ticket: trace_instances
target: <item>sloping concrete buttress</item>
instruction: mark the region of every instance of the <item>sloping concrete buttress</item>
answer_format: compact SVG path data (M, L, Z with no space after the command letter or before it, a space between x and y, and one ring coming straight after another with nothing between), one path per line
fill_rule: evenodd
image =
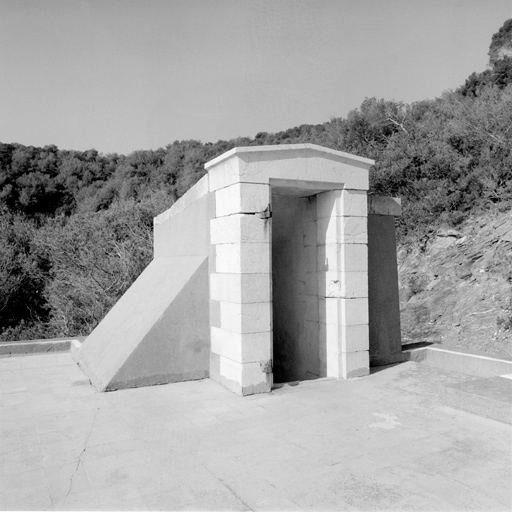
M208 177L204 176L179 202L154 220L154 259L73 355L75 359L89 377L94 387L101 391L206 378L209 374L209 349L210 341L208 276L209 272L209 221L214 212L213 196L208 193Z
M310 144L235 148L206 164L207 174L167 211L154 219L154 260L73 355L99 391L209 377L241 395L269 392L275 380L327 377L344 378L368 375L372 353L396 354L398 302L386 308L385 314L374 315L369 308L398 299L387 287L395 277L368 280L368 275L380 271L379 247L372 246L369 260L368 232L377 229L376 239L387 247L383 271L396 270L392 216L399 214L399 204L389 198L373 199L370 217L368 209L368 171L374 161ZM387 215L391 222L372 222L372 215ZM376 351L369 340L394 346ZM368 325L375 318L383 337Z

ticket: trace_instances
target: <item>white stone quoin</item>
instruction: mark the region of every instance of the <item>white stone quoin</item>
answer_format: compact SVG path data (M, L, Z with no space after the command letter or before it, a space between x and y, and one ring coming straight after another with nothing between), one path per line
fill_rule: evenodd
M210 222L210 239L215 263L210 266L211 330L211 377L236 392L244 395L270 391L272 384L273 330L272 309L272 216L272 194L312 198L311 207L303 212L303 248L308 266L304 286L307 316L305 323L306 329L319 341L318 354L320 376L343 378L367 375L369 371L368 320L368 297L367 206L368 170L375 163L371 160L310 144L236 148L205 164L209 174L209 191L215 194L215 217Z

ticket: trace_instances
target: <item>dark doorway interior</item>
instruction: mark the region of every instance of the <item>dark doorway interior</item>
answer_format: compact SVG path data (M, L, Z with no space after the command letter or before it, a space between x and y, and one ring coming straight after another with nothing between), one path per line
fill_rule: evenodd
M287 195L280 195L274 192L272 196L272 270L273 302L273 374L275 383L319 378L319 346L317 276L316 196L302 197Z

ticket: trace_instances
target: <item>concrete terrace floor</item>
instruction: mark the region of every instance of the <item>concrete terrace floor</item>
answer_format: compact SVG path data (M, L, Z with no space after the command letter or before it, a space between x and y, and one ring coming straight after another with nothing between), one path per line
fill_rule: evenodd
M0 358L0 509L18 509L159 510L510 510L512 503L512 427L442 405L438 397L448 373L413 362L388 367L365 378L348 381L320 380L285 386L269 394L241 398L208 380L104 393L96 393L68 353Z

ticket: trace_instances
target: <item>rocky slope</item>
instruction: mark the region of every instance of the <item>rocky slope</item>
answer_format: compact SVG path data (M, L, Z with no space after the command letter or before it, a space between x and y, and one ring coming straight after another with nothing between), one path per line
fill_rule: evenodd
M402 339L404 344L422 341L442 343L455 348L463 348L505 356L512 356L512 214L508 213L488 214L470 219L456 229L441 228L424 248L399 248L398 260L402 327Z

